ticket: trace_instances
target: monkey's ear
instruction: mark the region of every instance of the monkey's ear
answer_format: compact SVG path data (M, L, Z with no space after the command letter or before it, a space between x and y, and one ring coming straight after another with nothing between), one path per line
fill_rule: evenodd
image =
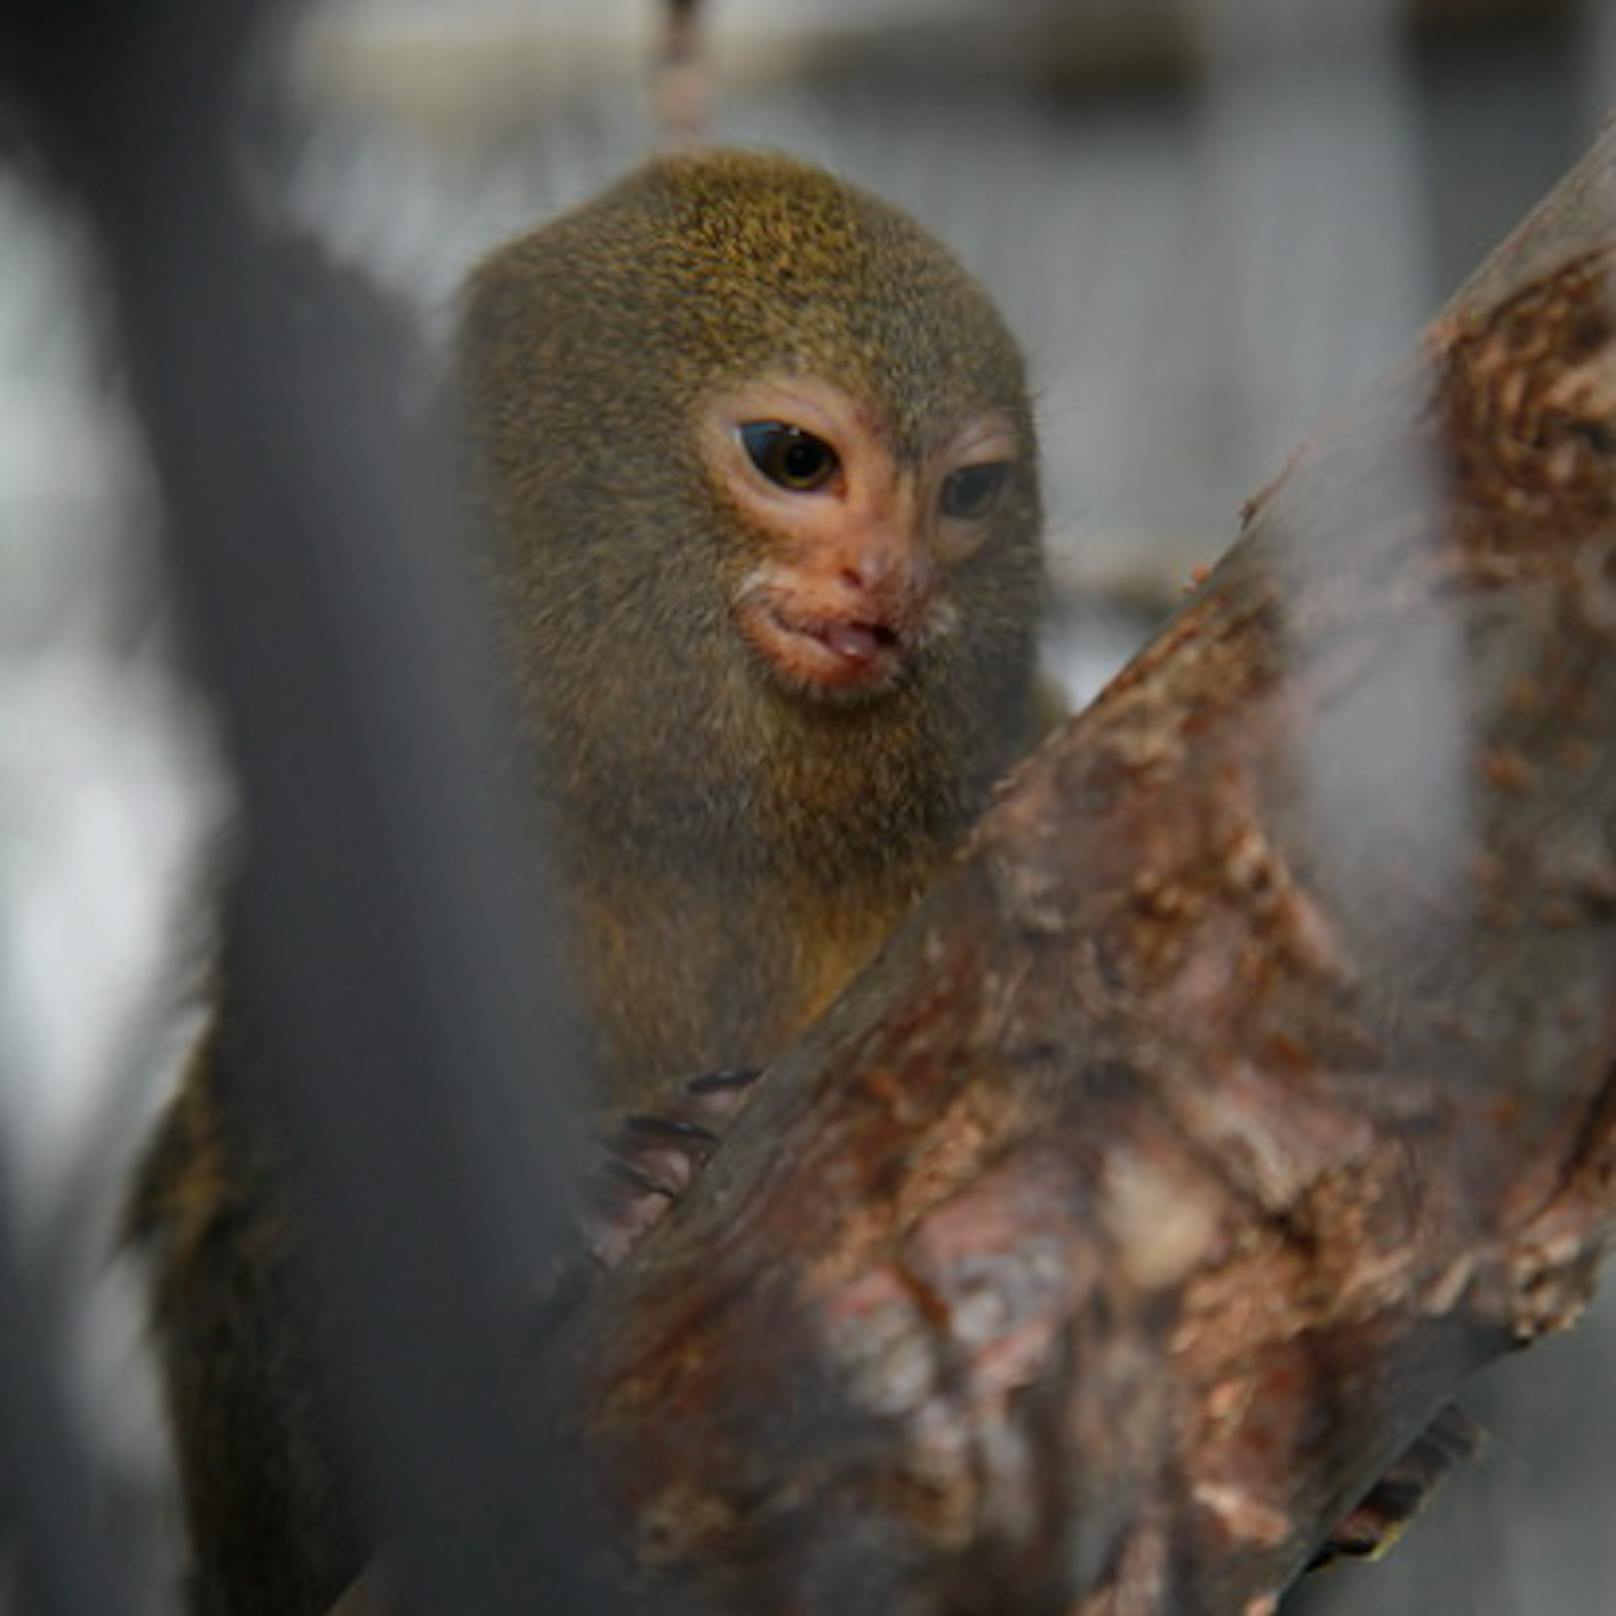
M459 294L458 345L462 354L481 353L495 345L497 334L507 330L520 318L522 294L519 278L509 273L501 257L484 260L468 277Z
M550 373L554 359L545 352L544 334L548 326L553 340L559 321L546 315L543 281L525 277L508 249L484 261L467 280L460 294L459 315L450 363L452 375L451 398L475 438L498 434L513 409L531 396L535 378Z

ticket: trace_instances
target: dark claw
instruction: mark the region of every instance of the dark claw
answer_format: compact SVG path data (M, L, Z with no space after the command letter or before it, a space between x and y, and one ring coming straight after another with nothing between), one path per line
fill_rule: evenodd
M750 1092L762 1074L757 1068L732 1068L704 1073L685 1081L684 1090L689 1102L702 1115L716 1122L727 1121L749 1097Z
M701 1074L687 1081L685 1087L688 1092L697 1096L748 1088L762 1076L761 1069L745 1067L716 1070Z
M718 1136L709 1129L688 1120L650 1114L636 1114L623 1119L621 1126L624 1131L653 1134L662 1138L700 1146L708 1151L719 1143Z

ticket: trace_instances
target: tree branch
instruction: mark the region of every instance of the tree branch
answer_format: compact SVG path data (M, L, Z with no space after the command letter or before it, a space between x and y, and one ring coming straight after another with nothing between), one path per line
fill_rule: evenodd
M1610 136L1449 306L1407 365L1331 426L1247 509L1244 535L1202 589L1102 697L1019 773L956 867L878 961L768 1077L691 1195L560 1332L556 1362L584 1388L564 1418L598 1463L603 1505L639 1573L724 1611L893 1612L1262 1612L1473 1368L1572 1320L1586 1301L1616 1207L1616 329L1608 293L1615 144Z

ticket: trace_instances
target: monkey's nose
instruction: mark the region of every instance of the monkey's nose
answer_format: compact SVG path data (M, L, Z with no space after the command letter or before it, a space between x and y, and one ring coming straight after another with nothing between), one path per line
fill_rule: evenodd
M907 542L888 539L864 545L842 558L837 577L850 619L882 625L900 633L918 621L934 590L933 570L927 553Z
M845 548L839 558L839 581L849 592L874 597L889 588L898 567L895 545L882 534L856 540Z

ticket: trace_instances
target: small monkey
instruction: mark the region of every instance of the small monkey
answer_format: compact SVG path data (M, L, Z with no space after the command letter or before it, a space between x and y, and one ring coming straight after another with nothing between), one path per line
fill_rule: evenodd
M909 909L1035 730L1034 651L1043 577L1035 438L1020 354L981 287L901 212L813 168L781 157L709 152L655 161L583 207L492 254L469 279L458 356L473 495L489 533L492 594L528 746L537 752L594 1062L615 1107L642 1111L685 1074L762 1066L839 991ZM132 1201L131 1227L155 1255L154 1309L181 1458L200 1612L210 1616L300 1616L325 1609L358 1572L370 1545L331 1440L310 1339L312 1300L270 1154L220 1103L221 1077L253 1059L226 1001L148 1155Z

